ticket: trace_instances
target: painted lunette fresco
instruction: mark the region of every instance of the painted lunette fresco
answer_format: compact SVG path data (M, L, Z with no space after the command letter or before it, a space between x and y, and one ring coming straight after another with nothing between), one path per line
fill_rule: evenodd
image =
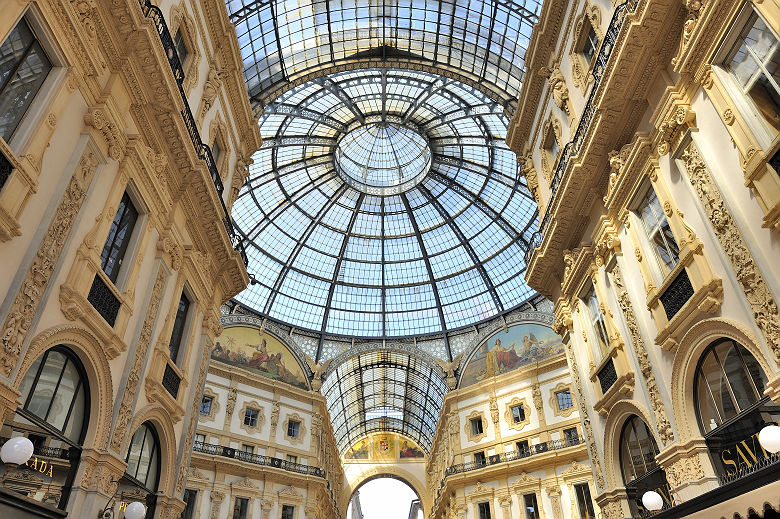
M425 455L424 451L412 441L402 436L391 433L376 433L368 436L356 442L344 455L345 460L367 460L412 459L418 458L422 459Z
M487 378L505 373L524 365L537 362L564 352L564 347L559 336L549 327L534 323L525 323L510 327L506 332L502 331L492 336L479 346L464 368L461 377L459 387L466 387L477 383Z
M262 332L255 328L240 326L234 326L225 329L215 342L215 346L211 354L212 359L256 373L271 379L281 381L302 389L308 389L306 378L299 364L293 355L282 342L270 334Z

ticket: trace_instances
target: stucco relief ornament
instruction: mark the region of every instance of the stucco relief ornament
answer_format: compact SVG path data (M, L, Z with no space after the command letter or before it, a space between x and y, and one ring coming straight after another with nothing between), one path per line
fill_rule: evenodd
M312 390L319 391L322 385L322 377L332 360L332 359L322 362L317 362L307 355L304 354L307 364L312 372Z
M561 71L559 61L554 61L551 68L545 67L541 67L539 73L540 76L548 78L552 94L553 101L557 107L565 112L570 121L572 117L572 113L570 105L569 92L563 75Z
M694 142L692 140L686 147L682 156L684 165L694 189L712 224L718 239L730 262L753 314L756 324L761 331L774 354L776 361L780 364L780 317L777 305L753 257L711 177L707 166Z
M455 372L458 368L462 357L462 353L456 356L452 361L447 362L437 358L435 359L445 373L446 375L446 383L449 389L455 389L457 382Z
M660 392L647 351L644 341L641 334L633 308L619 270L615 268L612 272L612 277L619 304L629 331L631 342L636 354L649 395L659 436L664 444L668 444L674 441L674 432L668 419Z
M41 297L72 228L74 222L84 200L87 188L97 167L97 161L93 153L87 152L82 157L64 193L50 226L22 283L20 291L16 297L0 334L0 341L3 347L2 372L8 377L15 366L21 352L21 345L31 325L31 321L40 303Z
M237 397L237 390L235 387L231 387L228 391L226 410L227 417L230 418L232 415L235 408Z
M270 420L272 431L276 429L278 423L280 408L278 401L274 401L272 405L271 419Z

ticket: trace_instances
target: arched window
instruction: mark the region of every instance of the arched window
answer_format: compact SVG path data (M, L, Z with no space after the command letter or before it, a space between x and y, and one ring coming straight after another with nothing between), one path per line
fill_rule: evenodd
M710 432L746 410L763 398L763 393L767 382L767 378L755 357L742 345L730 339L724 338L712 343L702 356L695 377L695 394L696 410L703 433Z
M655 458L659 451L652 434L645 422L634 414L625 422L620 438L620 462L624 483L627 484L658 467Z
M36 472L32 478L8 478L3 485L32 499L65 508L79 463L82 447L88 424L90 395L88 381L84 368L78 357L67 347L59 345L48 350L35 360L23 378L20 387L22 405L3 424L0 433L0 445L8 438L21 435L30 439L34 446L34 453L28 464L28 469Z
M69 350L58 346L47 351L33 363L21 383L20 390L24 404L23 409L52 428L63 434L72 441L80 444L86 431L86 406L88 389L83 367L77 357Z
M127 467L125 475L149 492L153 493L157 491L157 485L160 469L159 453L160 449L157 434L151 422L144 422L136 431L131 440L126 457Z

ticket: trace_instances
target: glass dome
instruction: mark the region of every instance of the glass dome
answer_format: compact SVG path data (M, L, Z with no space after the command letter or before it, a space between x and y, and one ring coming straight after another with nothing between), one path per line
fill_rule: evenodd
M536 205L518 169L517 159L504 143L508 120L501 105L473 86L429 72L383 68L334 73L294 87L266 106L260 120L263 147L254 155L249 177L233 207L233 217L246 243L252 284L237 297L238 301L266 316L293 326L326 334L369 337L421 336L469 326L509 311L535 294L524 282L524 253L536 225Z
M344 135L339 141L335 151L335 165L343 180L358 190L371 194L390 194L404 192L421 181L430 168L431 160L430 149L424 137L411 128L391 123L381 121L360 126Z

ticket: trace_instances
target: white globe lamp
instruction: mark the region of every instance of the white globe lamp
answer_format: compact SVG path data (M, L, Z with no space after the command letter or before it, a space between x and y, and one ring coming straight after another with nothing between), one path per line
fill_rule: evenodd
M125 508L124 515L124 519L143 519L146 515L146 507L142 503L138 502L132 502Z
M648 491L643 494L642 498L642 502L644 506L647 510L654 511L658 511L662 509L663 505L663 500L661 496L658 492L652 491Z
M19 436L9 439L0 449L0 458L2 462L11 465L18 466L27 463L33 454L34 448L33 443L26 437Z
M766 425L759 433L758 439L760 444L765 450L774 454L780 452L780 428L776 425Z

